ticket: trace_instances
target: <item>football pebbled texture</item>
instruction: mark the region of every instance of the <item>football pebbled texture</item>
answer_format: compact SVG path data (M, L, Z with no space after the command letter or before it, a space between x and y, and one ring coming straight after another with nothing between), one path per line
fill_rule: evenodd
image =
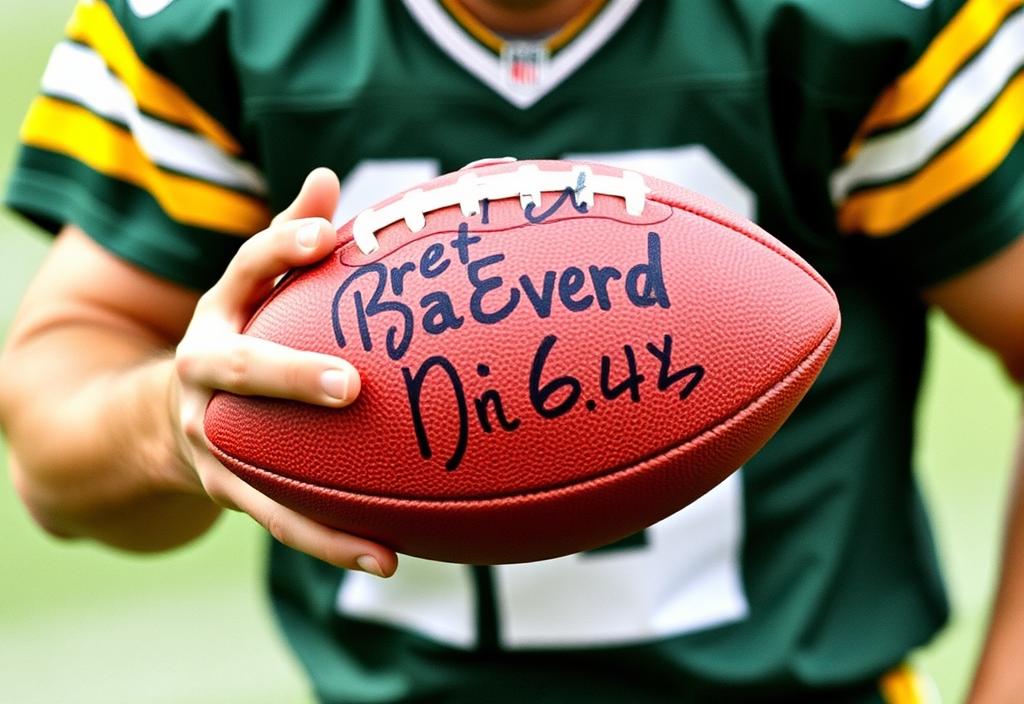
M223 464L266 495L320 522L422 558L487 565L538 560L594 548L630 535L690 504L743 464L777 431L820 372L840 332L839 304L826 282L805 261L760 228L704 197L663 181L597 164L557 161L476 164L390 198L340 228L335 252L317 265L288 275L248 323L245 333L297 348L345 357L361 372L362 392L346 409L330 409L289 401L215 393L207 409L204 425L210 449Z

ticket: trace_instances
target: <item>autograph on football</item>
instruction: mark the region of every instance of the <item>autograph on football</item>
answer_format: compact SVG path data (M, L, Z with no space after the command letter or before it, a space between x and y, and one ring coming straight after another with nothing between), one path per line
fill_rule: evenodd
M393 361L402 362L417 335L440 336L469 324L497 326L521 309L543 320L559 309L575 315L596 309L607 312L618 306L670 309L672 303L663 278L660 233L648 231L645 256L627 269L583 263L545 272L540 277L499 275L496 270L508 271L505 253L485 251L488 245L463 222L452 240L429 245L416 260L389 267L379 261L360 266L338 286L332 301L332 322L336 343L342 351L355 342L368 352L383 338L384 350ZM527 411L542 420L554 420L581 406L588 412L598 411L597 397L608 403L623 397L640 404L643 390L652 386L660 393L676 390L680 399L686 399L706 376L704 366L695 363L680 365L673 358L673 336L667 333L654 340L636 340L622 346L620 355L601 354L599 361L599 391L587 400L582 380L571 374L552 377L546 367L558 351L559 336L550 333L541 339L521 382L527 386L528 408L512 408L494 384L471 398L465 393L467 373L486 380L492 375L491 363L479 361L474 370L459 369L446 355L432 355L417 365L400 367L421 458L431 460L441 432L448 434L443 446L453 448L445 461L446 470L457 470L465 454L473 422L485 433L517 431ZM408 277L430 281L446 273L464 276L471 292L467 302L456 302L443 287L412 301L406 299ZM428 432L423 410L424 389L440 383L450 389L452 422ZM550 206L539 213L531 202L523 212L530 224L540 224L567 205L584 214L587 206L576 202L574 189L568 188ZM641 373L638 356L657 368L657 374ZM355 318L356 331L346 330L342 321ZM614 372L624 364L626 371L623 378L613 379ZM481 218L487 223L486 201Z

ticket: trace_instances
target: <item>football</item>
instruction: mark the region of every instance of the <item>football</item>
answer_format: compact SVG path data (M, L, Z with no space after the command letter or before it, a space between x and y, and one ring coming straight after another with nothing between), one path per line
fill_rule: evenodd
M594 163L493 160L443 176L370 207L340 229L334 254L314 266L286 276L249 322L245 333L299 348L345 357L360 371L361 396L347 409L330 409L289 401L215 393L206 411L205 428L210 449L223 464L265 494L327 525L380 542L408 555L459 563L492 564L539 560L594 548L626 537L688 505L745 463L783 423L818 375L840 332L839 304L826 282L799 256L752 223L699 195L649 176Z

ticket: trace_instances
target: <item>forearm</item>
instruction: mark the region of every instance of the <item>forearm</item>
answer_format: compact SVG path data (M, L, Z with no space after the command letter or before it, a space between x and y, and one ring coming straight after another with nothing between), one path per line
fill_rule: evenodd
M169 353L145 338L100 325L56 327L15 341L5 353L0 371L0 414L12 453L12 480L35 519L52 533L70 537L87 537L132 550L158 550L180 544L203 532L219 514L216 505L181 478L188 475L184 457L178 456L171 406L173 361Z
M1002 568L997 595L993 607L988 635L979 665L970 699L973 704L999 704L1024 701L1024 668L1021 663L1024 650L1024 424L1021 425L1015 458L1015 472L1002 558Z
M270 499L219 463L207 447L202 425L209 395L219 390L343 408L359 395L359 375L351 365L335 357L263 343L241 334L241 327L287 269L307 266L327 256L336 246L336 233L328 218L337 205L339 186L334 173L319 169L310 175L292 206L281 213L276 224L243 242L220 280L203 295L163 279L114 256L72 225L64 228L24 298L0 362L0 421L14 454L13 475L20 494L39 523L57 535L90 537L133 550L160 550L180 544L208 529L222 506L247 513L282 543L340 567L365 570L379 576L392 575L398 564L394 552L368 540L336 531Z

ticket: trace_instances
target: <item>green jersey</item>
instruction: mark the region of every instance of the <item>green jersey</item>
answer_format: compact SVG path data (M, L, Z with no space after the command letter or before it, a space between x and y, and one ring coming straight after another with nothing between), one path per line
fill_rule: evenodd
M779 0L595 1L554 36L498 37L453 1L97 0L81 3L52 59L22 130L23 149L7 195L9 204L51 229L74 222L112 252L163 277L201 289L215 281L240 242L293 197L308 170L326 164L344 176L338 221L403 188L482 157L577 158L613 163L699 190L751 218L805 256L832 283L841 303L845 329L820 379L783 429L754 459L696 503L629 540L589 553L523 565L472 567L405 558L390 581L339 570L274 544L269 575L277 614L322 699L331 702L487 701L872 701L881 697L875 680L939 630L948 610L922 504L912 476L913 420L924 348L924 308L915 292L977 264L1024 232L1024 13L1021 0L864 0L856 3Z

